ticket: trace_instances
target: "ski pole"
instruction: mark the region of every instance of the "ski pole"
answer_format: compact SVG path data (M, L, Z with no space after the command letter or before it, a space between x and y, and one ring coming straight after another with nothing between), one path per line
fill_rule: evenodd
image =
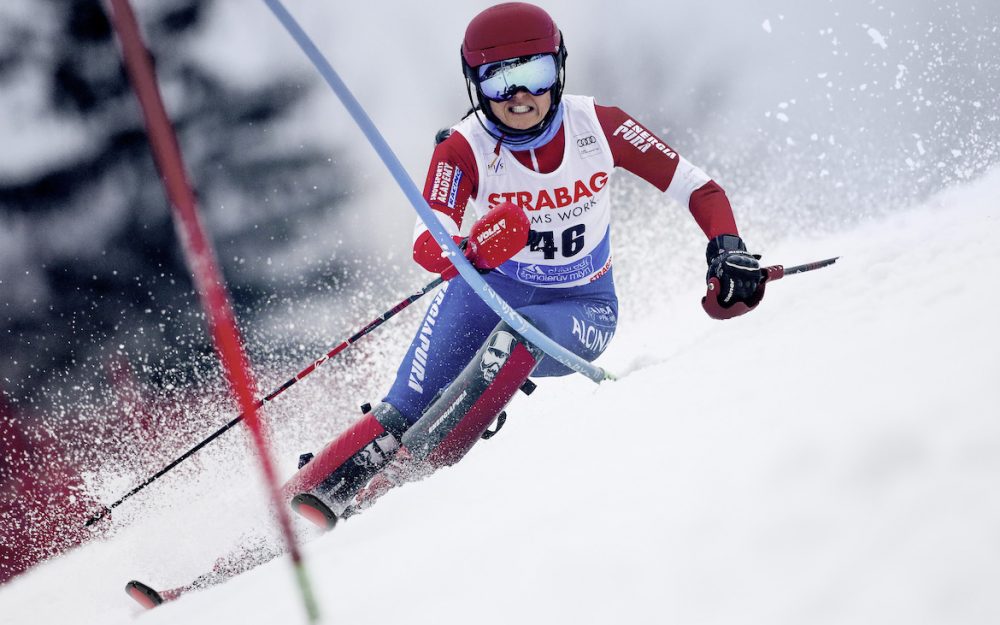
M741 301L724 308L719 304L716 294L721 285L718 278L712 277L708 282L706 295L702 299L702 307L711 318L722 320L729 319L744 314L754 307L763 294L763 290L766 283L778 280L785 276L810 271L831 265L837 261L839 256L786 268L782 265L776 265L760 268L761 279L756 295L756 301L751 307Z
M256 408L259 408L276 397L320 366L406 308L444 282L444 278L438 277L416 292L412 294L387 311L350 337L313 362L262 399L256 400ZM240 414L140 484L87 520L84 527L89 527L107 515L111 510L161 477L244 419L244 414Z
M785 276L814 270L834 264L840 257L834 257L827 259L821 260L790 267L785 267L781 265L775 265L762 268L765 281L773 281L778 280Z

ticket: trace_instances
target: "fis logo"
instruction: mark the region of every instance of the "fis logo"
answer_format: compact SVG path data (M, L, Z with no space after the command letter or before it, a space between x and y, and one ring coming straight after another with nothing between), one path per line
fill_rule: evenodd
M612 136L619 136L632 145L642 153L648 152L651 147L654 147L671 159L677 159L677 154L671 148L662 142L654 135L633 120L628 118L625 122L616 129Z
M502 155L498 154L491 154L486 167L488 176L497 176L505 173L505 164Z

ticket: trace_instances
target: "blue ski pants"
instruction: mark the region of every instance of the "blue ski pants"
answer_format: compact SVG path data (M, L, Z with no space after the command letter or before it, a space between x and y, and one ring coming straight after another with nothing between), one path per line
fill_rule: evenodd
M399 368L394 382L384 400L397 409L411 424L416 422L438 393L455 379L501 320L459 276L450 281L435 295ZM524 284L495 271L484 276L487 283L513 308L542 332L570 351L589 361L596 359L606 348L617 328L618 304L611 271L588 285L563 288L543 288ZM560 376L572 373L570 369L550 358L543 358L533 372L532 377Z

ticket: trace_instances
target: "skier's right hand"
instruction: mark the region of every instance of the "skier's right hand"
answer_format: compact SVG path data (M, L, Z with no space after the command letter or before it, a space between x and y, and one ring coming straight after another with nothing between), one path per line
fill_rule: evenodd
M512 257L527 245L530 228L529 220L523 210L508 201L494 207L473 225L464 253L467 259L479 270L484 273L495 268ZM424 232L418 239L414 246L414 259L427 270L441 275L446 281L458 275L458 270L443 253L440 247L429 232ZM453 238L457 244L464 240L456 234Z
M424 231L417 239L414 244L413 255L414 260L422 267L432 273L441 273L443 278L447 272L455 272L444 279L449 279L458 272L445 256L441 247L433 237L429 231ZM456 234L453 239L456 244L461 244L464 238Z
M504 202L495 206L474 224L470 233L466 255L477 269L490 270L509 260L527 245L530 231L530 223L523 209L510 202Z

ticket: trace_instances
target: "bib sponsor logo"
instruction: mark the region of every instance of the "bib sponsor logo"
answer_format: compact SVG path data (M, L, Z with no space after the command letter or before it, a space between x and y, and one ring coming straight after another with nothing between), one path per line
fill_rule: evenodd
M596 172L587 180L579 179L569 186L540 190L535 193L528 191L521 191L501 193L493 193L489 195L488 201L491 206L498 204L503 201L508 201L528 211L538 211L544 209L562 209L591 198L604 188L608 181L608 174L604 172Z
M671 159L677 159L677 154L670 147L663 143L654 135L633 120L628 118L625 122L616 129L612 136L621 136L621 138L628 142L641 152L645 153L654 148L664 154Z
M599 271L590 278L590 282L594 282L602 277L610 271L612 264L612 260L610 256L607 261L600 271Z
M574 282L585 279L595 272L593 257L589 255L568 265L544 265L532 264L519 267L517 273L517 279L523 282L535 284L560 284Z
M601 153L601 146L596 136L592 133L586 133L575 137L576 145L581 158L587 158L595 155Z

